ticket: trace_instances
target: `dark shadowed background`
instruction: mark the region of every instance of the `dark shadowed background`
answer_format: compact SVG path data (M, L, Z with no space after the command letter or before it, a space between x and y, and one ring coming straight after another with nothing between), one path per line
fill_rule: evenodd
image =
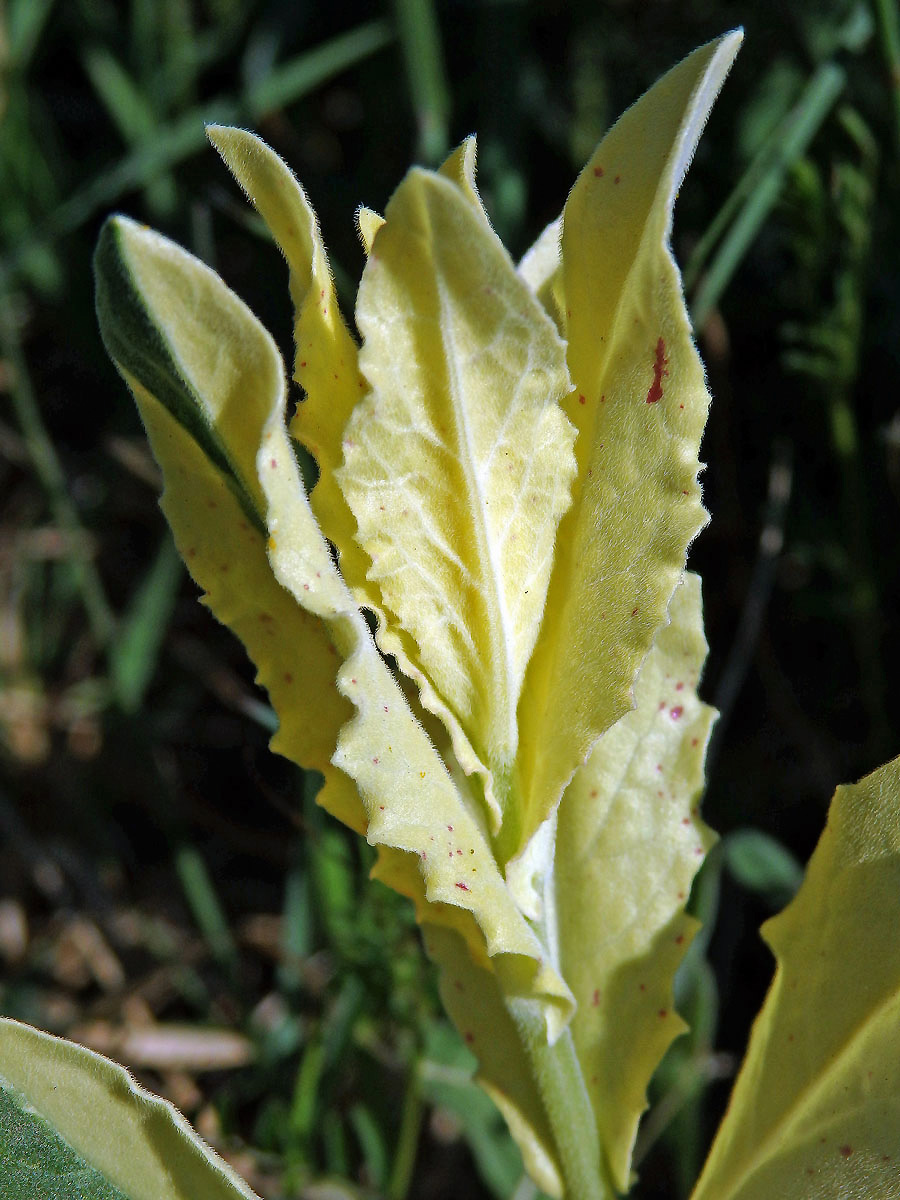
M900 478L898 192L900 41L896 0L501 2L289 3L285 0L5 0L0 16L0 1011L108 1051L177 1103L265 1197L534 1197L493 1106L467 1082L471 1059L443 1018L407 905L367 879L369 849L318 813L311 779L266 751L274 720L239 644L207 615L173 551L156 502L158 479L133 406L102 349L94 317L90 256L103 217L117 208L156 226L215 266L272 330L289 360L291 321L284 264L203 136L204 120L252 126L294 167L318 212L346 313L364 260L352 219L360 202L380 210L411 161L434 165L466 133L479 133L479 185L496 227L516 256L558 211L578 170L612 120L672 64L701 42L743 23L747 40L707 129L676 209L675 243L714 399L704 446L706 502L713 519L690 553L704 581L710 654L703 694L724 710L712 750L705 816L722 835L691 901L709 920L679 981L679 1004L695 1031L674 1046L653 1089L658 1105L640 1133L638 1198L685 1196L703 1158L772 966L756 928L793 894L837 783L857 778L900 751L898 584Z

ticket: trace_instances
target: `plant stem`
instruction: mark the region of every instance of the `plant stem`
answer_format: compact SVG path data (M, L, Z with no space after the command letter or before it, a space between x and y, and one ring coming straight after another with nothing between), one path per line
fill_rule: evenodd
M614 1192L602 1156L594 1116L570 1032L567 1028L551 1046L548 1041L544 1013L536 1000L510 996L505 1003L515 1023L550 1124L563 1176L566 1200L613 1200Z

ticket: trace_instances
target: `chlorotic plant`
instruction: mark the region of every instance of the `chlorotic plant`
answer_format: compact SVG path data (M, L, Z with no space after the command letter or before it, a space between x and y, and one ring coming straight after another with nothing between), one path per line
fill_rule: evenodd
M550 1196L600 1200L629 1190L633 1144L652 1072L684 1024L673 1008L673 977L697 925L685 911L692 880L714 839L698 816L704 752L714 714L696 695L705 654L699 580L684 570L688 545L704 524L697 461L709 400L669 242L673 201L741 35L734 32L688 56L619 120L581 173L559 217L516 266L492 230L474 184L475 141L469 138L437 172L412 169L381 216L362 208L357 217L367 256L355 312L359 346L342 320L314 212L288 167L251 132L211 126L209 136L286 256L295 315L295 378L305 396L289 418L283 365L271 337L215 273L166 239L122 216L106 223L96 253L98 309L104 342L135 398L166 483L161 506L207 606L243 640L281 722L273 749L325 777L319 803L377 848L376 876L412 900L448 1013L479 1060L479 1080L503 1112L534 1182ZM800 895L766 931L780 963L726 1118L695 1194L697 1200L900 1194L898 1018L900 1007L898 768L895 764L839 794ZM7 1020L0 1025L0 1099L5 1123L39 1162L74 1162L87 1195L164 1199L252 1195L167 1104L138 1089L122 1069L90 1052ZM317 463L318 479L307 495L296 445Z

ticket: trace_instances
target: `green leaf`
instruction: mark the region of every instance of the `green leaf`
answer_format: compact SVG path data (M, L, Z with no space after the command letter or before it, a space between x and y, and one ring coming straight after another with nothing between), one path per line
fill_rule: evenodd
M132 598L112 647L111 660L113 682L119 703L126 712L135 712L139 707L155 671L182 575L182 564L170 538L166 534L154 560Z
M792 898L800 886L803 878L803 869L788 849L773 837L758 829L735 830L724 839L723 846L726 863L731 874L743 887L761 893L771 901L773 907L779 907Z
M207 1146L171 1104L139 1087L124 1068L89 1050L5 1018L0 1018L0 1165L3 1196L9 1200L69 1200L73 1197L95 1200L254 1200L255 1194L234 1171Z
M857 783L837 788L824 832L808 866L805 882L786 910L763 925L763 934L778 959L774 980L752 1032L750 1044L726 1114L692 1200L769 1200L773 1197L892 1197L900 1194L900 938L900 758Z

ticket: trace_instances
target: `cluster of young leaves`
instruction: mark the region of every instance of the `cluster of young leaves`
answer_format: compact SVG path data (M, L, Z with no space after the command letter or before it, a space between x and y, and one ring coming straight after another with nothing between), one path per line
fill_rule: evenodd
M702 525L697 456L709 401L668 242L673 200L740 36L732 34L686 58L617 123L583 170L561 214L516 268L492 231L476 191L471 139L435 173L411 170L381 216L361 209L358 223L368 255L356 309L361 350L341 319L314 213L288 167L251 133L213 126L209 136L285 252L295 310L295 378L306 394L289 426L283 366L270 336L216 275L174 244L120 216L106 225L97 251L98 307L105 343L135 397L166 483L163 504L180 550L213 612L243 639L281 721L273 748L326 777L319 802L378 848L377 877L413 900L449 1013L480 1060L480 1080L502 1109L535 1181L551 1195L598 1199L629 1188L631 1153L650 1075L682 1024L672 1009L672 978L694 929L684 901L711 839L696 813L711 712L695 694L705 654L698 580L683 573L687 545ZM247 1189L195 1145L188 1130L102 1059L7 1022L0 1033L0 1062L12 1135L42 1146L55 1129L116 1195L248 1195ZM835 1036L810 1042L793 1076L779 1057L770 1079L757 1046L786 1010L777 979L733 1106L696 1195L754 1196L803 1170L839 1182L836 1170L891 1171L885 1128L869 1111L831 1159L808 1142L835 1110L832 1062L897 980L886 968L883 990L858 1012L834 998L822 1017ZM806 885L779 928L804 929L815 904L832 905L849 944L859 910L842 908L840 879L877 851L896 872L896 818L874 784L846 790L868 813L863 833ZM811 994L810 947L788 934L778 942L801 1001L825 1000L837 963L827 958ZM70 1113L73 1092L55 1085L57 1059L114 1102L107 1126ZM294 441L317 460L319 480L307 498ZM865 1055L854 1048L842 1065L857 1084ZM165 1169L169 1190L143 1170Z

